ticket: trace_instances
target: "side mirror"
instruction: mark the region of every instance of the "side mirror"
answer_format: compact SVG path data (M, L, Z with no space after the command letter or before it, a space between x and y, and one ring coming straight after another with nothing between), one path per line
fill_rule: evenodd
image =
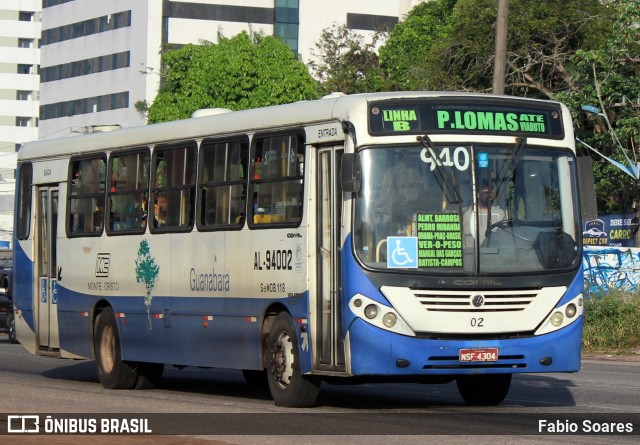
M597 209L595 187L592 163L591 157L587 156L582 156L577 158L578 181L580 197L581 214L583 221L589 221L597 218Z
M361 187L361 169L359 157L353 153L344 153L341 158L341 183L343 192L358 192Z

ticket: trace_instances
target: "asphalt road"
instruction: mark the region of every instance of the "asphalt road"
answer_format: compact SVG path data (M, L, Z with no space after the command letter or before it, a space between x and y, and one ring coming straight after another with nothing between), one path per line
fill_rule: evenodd
M2 443L21 444L113 443L124 444L262 444L395 444L411 442L428 443L458 443L472 439L474 444L517 443L636 443L640 432L640 360L621 360L616 357L589 357L584 359L582 370L574 374L520 374L514 376L510 392L503 404L492 408L470 407L464 404L455 385L386 384L343 386L323 385L317 408L295 410L276 407L265 390L248 386L238 371L207 369L178 369L167 367L162 388L138 391L111 391L99 385L94 361L74 361L32 356L19 345L9 345L4 334L0 336L0 428L9 415L37 414L44 419L48 414L57 419L85 418L100 423L105 418L115 418L126 423L134 418L146 419L152 431L172 435L154 436L97 435L87 436L46 435L32 436L18 435L0 436ZM635 435L593 435L582 430L585 420L591 426L614 423L626 428L629 423ZM548 432L549 427L557 428L575 424L579 427L578 433L566 435L539 435L537 431Z

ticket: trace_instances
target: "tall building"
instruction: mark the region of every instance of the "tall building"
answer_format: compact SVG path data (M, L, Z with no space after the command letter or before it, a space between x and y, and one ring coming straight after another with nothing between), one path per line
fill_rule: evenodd
M1 0L0 5L0 183L14 179L16 150L20 143L37 138L38 131L39 99L39 85L38 66L40 62L40 48L39 50L41 4L40 0Z
M39 83L38 66L40 62L40 34L41 0L0 0L0 266L9 266L11 262L11 236L13 228L13 212L16 162L16 151L22 142L36 139L38 134L39 98Z
M311 52L322 31L335 23L342 24L367 35L384 26L392 27L420 0L217 0L174 1L170 0L112 0L104 2L89 0L43 0L40 84L40 139L54 138L90 131L95 126L118 124L125 127L145 124L144 117L136 111L135 104L140 101L153 102L160 84L160 53L162 48L206 41L216 42L219 35L231 37L244 30L279 36L305 63L311 59Z

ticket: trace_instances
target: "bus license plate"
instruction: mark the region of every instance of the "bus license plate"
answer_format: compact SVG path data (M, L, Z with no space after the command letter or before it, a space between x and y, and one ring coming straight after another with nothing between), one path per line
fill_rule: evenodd
M459 362L489 362L498 360L498 348L484 348L480 349L459 349Z

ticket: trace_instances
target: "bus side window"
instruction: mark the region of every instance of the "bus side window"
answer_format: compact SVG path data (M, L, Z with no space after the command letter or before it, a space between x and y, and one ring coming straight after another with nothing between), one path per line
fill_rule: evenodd
M106 171L106 158L104 154L99 154L91 158L72 159L69 172L69 206L70 212L67 225L68 234L81 235L91 234L97 235L102 233L104 225L104 218Z
M109 205L107 232L113 234L118 232L141 233L145 231L147 219L147 209L149 178L149 151L147 147L121 152L112 153L109 166L111 182L111 186L108 192L110 198L108 201Z
M156 147L152 162L153 182L152 190L154 202L154 208L162 208L162 215L164 223L157 219L151 226L152 232L158 230L171 230L184 231L193 227L195 208L196 144L193 140L185 142Z
M254 169L251 182L252 196L252 223L256 225L269 224L283 224L294 225L300 223L302 214L301 208L303 188L304 143L298 134L291 135L279 135L257 139L255 148Z
M27 163L18 165L19 177L16 199L18 204L18 210L17 225L15 229L18 239L24 240L28 238L30 234L32 196L33 168L31 163Z
M200 159L201 164L200 171L199 185L201 192L199 197L200 201L199 227L205 230L210 229L219 229L233 227L240 228L244 224L246 203L246 172L248 164L248 143L244 140L230 140L225 141L203 141Z

